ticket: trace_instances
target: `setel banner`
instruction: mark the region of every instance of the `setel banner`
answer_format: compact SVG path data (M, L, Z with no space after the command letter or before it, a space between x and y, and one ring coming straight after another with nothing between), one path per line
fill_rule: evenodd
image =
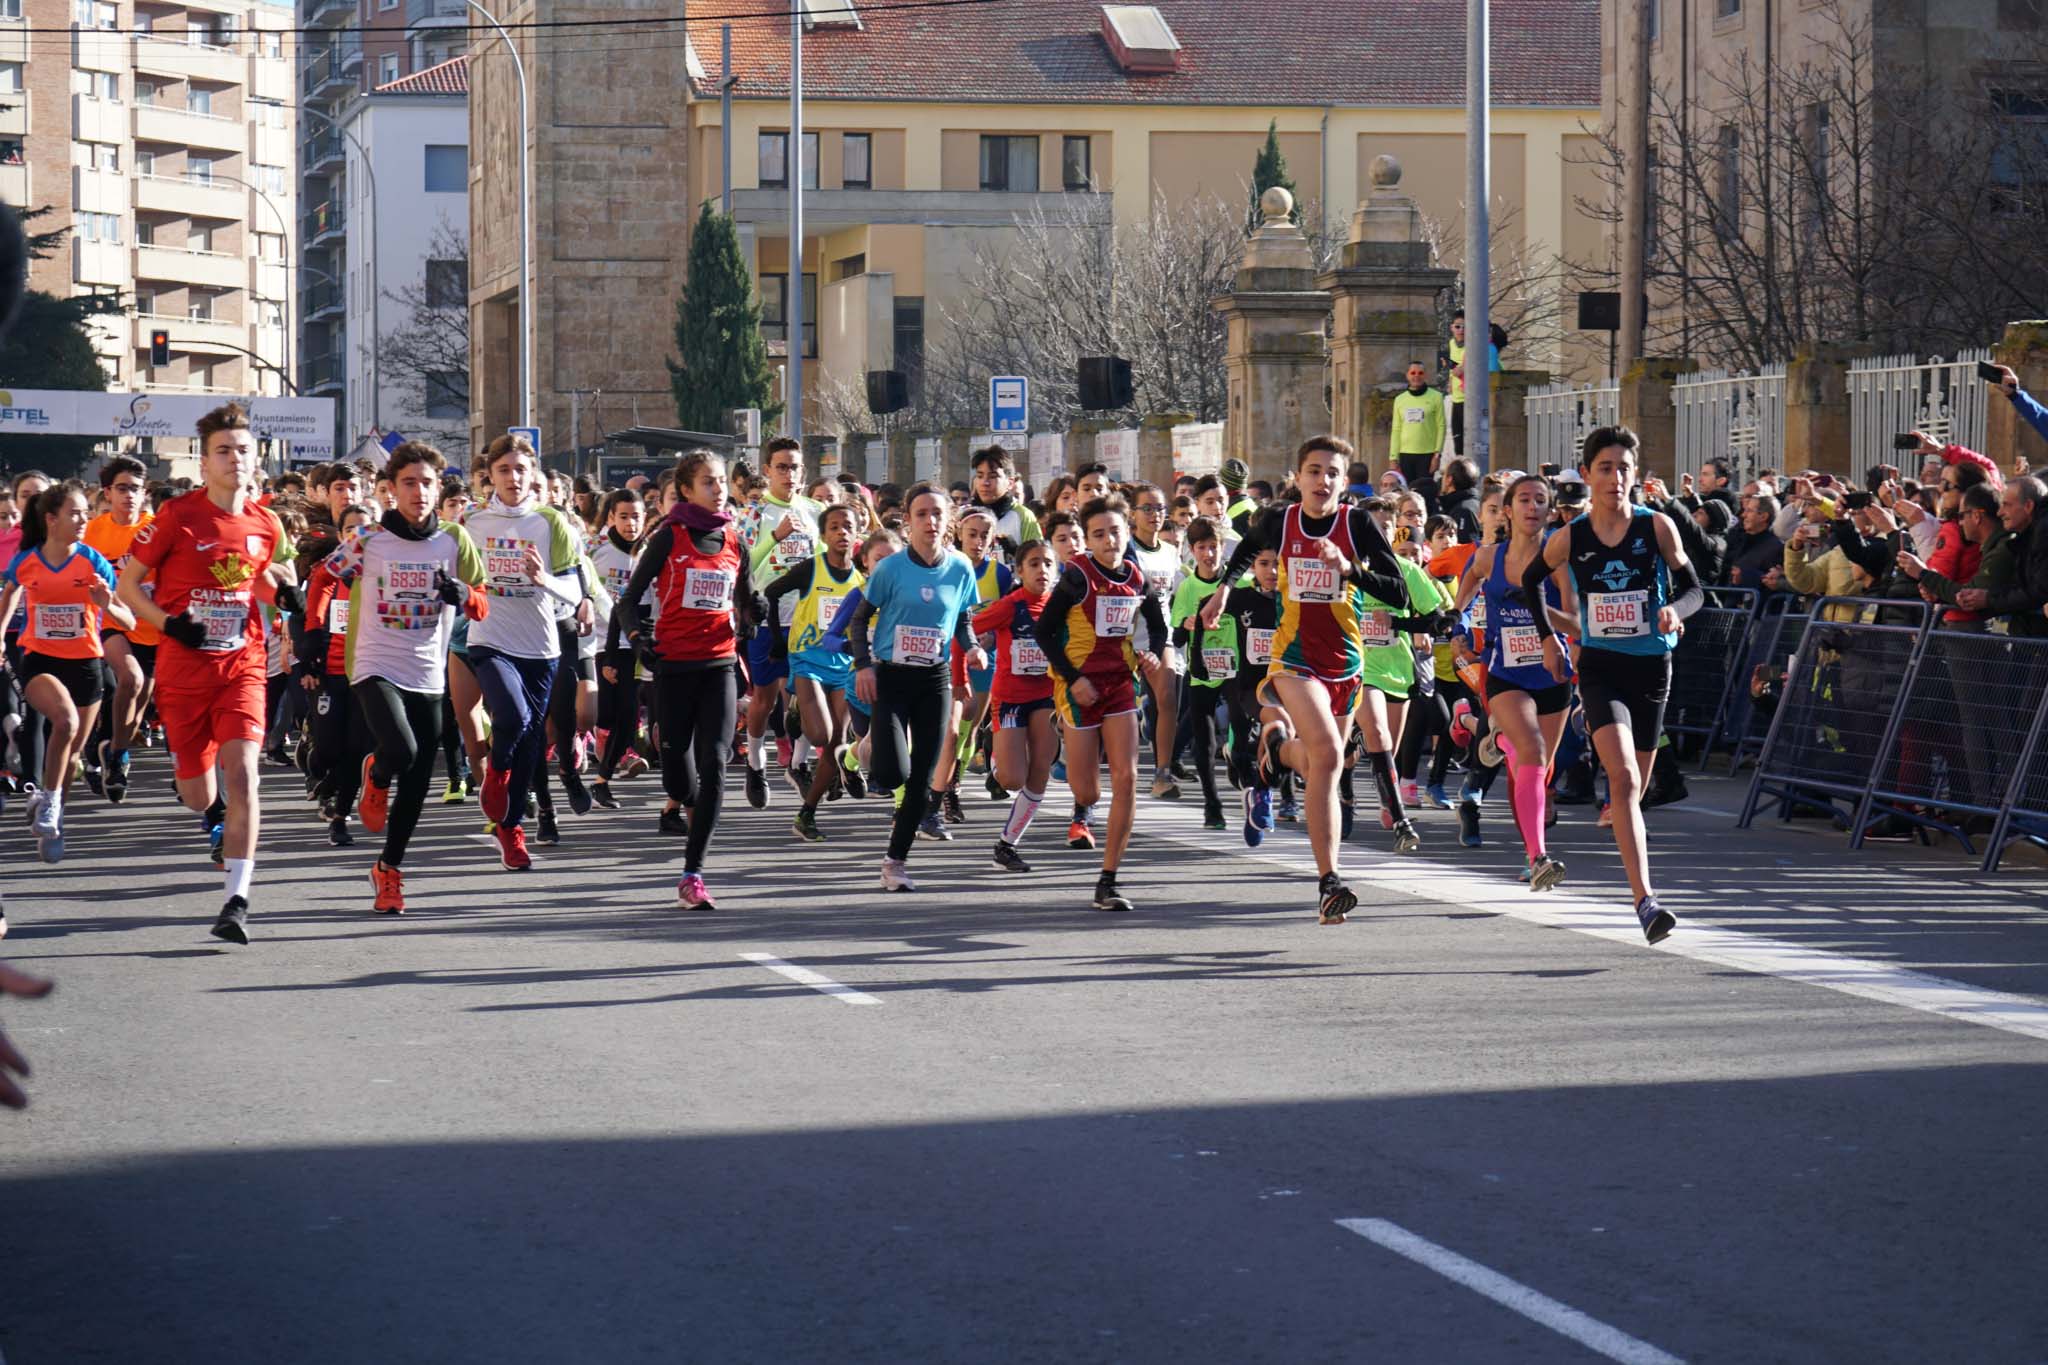
M299 457L333 457L334 399L210 394L186 394L0 389L0 433L125 438L192 438L199 417L229 401L239 402L249 411L252 430L259 439L291 441Z

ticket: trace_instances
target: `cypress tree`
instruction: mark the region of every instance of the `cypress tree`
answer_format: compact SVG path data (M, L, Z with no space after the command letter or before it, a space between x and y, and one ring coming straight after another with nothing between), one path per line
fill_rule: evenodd
M1265 222L1259 203L1265 191L1276 186L1287 190L1297 200L1290 219L1298 225L1300 220L1299 194L1291 177L1277 137L1277 119L1269 123L1268 136L1256 159L1252 175L1247 232L1254 232Z
M760 330L760 313L732 219L714 212L708 200L703 207L692 238L685 289L676 306L675 336L678 358L668 361L679 424L685 430L716 432L723 431L726 410L753 407L762 409L764 427L780 412L780 405L771 403L773 376Z

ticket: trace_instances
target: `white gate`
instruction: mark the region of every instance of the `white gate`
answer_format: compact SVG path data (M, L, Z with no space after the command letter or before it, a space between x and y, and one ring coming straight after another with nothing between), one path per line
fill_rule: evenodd
M1547 463L1566 468L1576 467L1585 437L1597 427L1615 425L1619 420L1619 388L1616 380L1609 379L1583 385L1557 384L1532 387L1525 395L1528 441L1528 458L1532 472Z
M1976 376L1975 365L1990 358L1988 347L1962 351L1951 361L1937 356L1923 363L1910 354L1852 360L1847 380L1850 417L1852 479L1860 486L1868 469L1877 464L1895 464L1910 475L1917 474L1918 456L1894 450L1893 437L1919 430L1939 442L1981 450L1985 442L1989 386Z
M1675 473L1697 475L1707 459L1724 458L1733 463L1738 486L1764 468L1782 469L1785 440L1786 366L1780 362L1765 366L1759 374L1711 370L1679 375L1672 390L1676 427Z

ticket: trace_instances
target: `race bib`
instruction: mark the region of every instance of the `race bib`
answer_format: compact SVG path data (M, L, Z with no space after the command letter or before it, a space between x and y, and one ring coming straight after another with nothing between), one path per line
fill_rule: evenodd
M490 586L502 589L528 588L532 586L525 569L525 553L529 543L515 538L486 538L482 547L483 552L485 579Z
M1132 635L1141 599L1136 596L1098 596L1095 600L1094 633L1100 638L1122 638Z
M1649 634L1648 595L1646 591L1610 593L1589 593L1587 599L1588 638L1601 639L1636 638Z
M1206 646L1200 651L1205 671L1210 680L1219 680L1234 676L1237 670L1237 651L1229 646Z
M1535 626L1505 626L1498 632L1502 660L1506 666L1513 668L1531 667L1542 664L1544 660L1542 638Z
M385 597L390 600L421 601L434 597L436 572L441 566L436 561L421 562L393 562L384 572Z
M1394 634L1391 616L1384 612L1373 611L1365 614L1361 621L1363 643L1368 647L1384 647L1394 644Z
M623 599L626 587L631 578L631 570L626 568L608 568L605 572L606 589L615 601Z
M330 600L327 615L327 627L331 635L346 636L349 628L350 602L348 598L337 596Z
M1035 638L1013 637L1011 643L1011 672L1017 676L1045 676L1049 670L1047 656Z
M1420 424L1425 421L1427 410L1420 406L1407 406L1402 409L1403 421L1412 424Z
M815 543L807 532L800 527L776 544L769 557L771 566L779 575L810 558L816 552Z
M195 590L187 602L186 614L206 632L201 649L210 652L235 652L245 644L251 602L247 596L219 590Z
M1275 631L1271 629L1250 628L1247 655L1249 663L1256 665L1270 664L1272 657L1272 643Z
M680 603L683 608L692 610L723 611L730 606L736 575L730 571L692 568L685 572Z
M1341 580L1335 566L1322 559L1288 558L1288 594L1294 601L1301 602L1333 603L1339 600Z
M930 665L939 663L946 655L946 636L938 627L925 627L902 624L895 628L893 663Z
M1482 630L1487 628L1488 616L1487 600L1483 592L1474 596L1470 604L1470 616L1472 628Z
M69 604L37 604L32 607L32 631L35 637L46 642L66 641L83 638L86 630L86 604L73 603Z
M831 596L821 596L818 601L817 629L821 635L829 630L832 622L836 619L845 601L844 594Z

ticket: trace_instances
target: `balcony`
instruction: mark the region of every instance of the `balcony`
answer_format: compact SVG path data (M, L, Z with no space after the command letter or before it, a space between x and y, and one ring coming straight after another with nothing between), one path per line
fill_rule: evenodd
M118 143L127 141L130 130L130 115L127 105L80 93L71 95L71 135L74 140Z
M355 0L310 0L305 9L304 22L309 28L348 23L358 18L358 9Z
M118 73L129 68L129 44L119 33L95 28L72 28L70 35L70 53L72 66L79 70Z
M132 283L130 248L120 244L85 241L74 234L70 240L73 259L72 278L74 283L87 286L106 286L126 288Z
M355 72L360 65L360 42L348 39L331 46L315 50L307 57L301 80L301 91L309 97L330 95L353 89L356 85ZM350 52L356 57L353 66L345 59Z
M1113 195L1106 193L866 190L817 190L804 193L804 219L807 232L880 224L1007 227L1041 212L1049 221L1066 222L1075 213L1085 214L1088 225L1108 228L1112 222ZM765 235L786 235L789 199L788 190L753 188L733 191L733 213L735 222L785 230Z
M150 333L158 328L170 332L170 347L175 352L225 355L238 353L237 348L249 348L248 326L243 322L226 319L199 319L167 314L137 314L133 320L133 346L146 351L150 345Z
M32 99L31 92L23 92L0 95L0 136L20 137L27 133Z
M323 355L302 359L299 363L301 393L309 394L327 390L340 390L345 384L347 358L345 348L339 347Z
M296 140L292 129L273 127L259 120L254 124L251 160L255 164L290 166L296 163Z
M346 150L342 139L338 133L331 131L318 133L304 143L303 172L308 175L319 174L329 167L340 164L345 160Z
M158 211L186 217L232 220L243 219L247 213L246 191L225 181L216 182L180 176L137 175L134 180L135 209Z
M10 21L0 21L0 61L27 61L29 49L27 25L18 20Z
M24 164L0 164L0 202L12 205L25 205L30 203L28 167Z
M246 257L225 253L149 245L134 247L134 277L139 280L159 280L228 289L245 288L248 275Z
M406 0L405 17L407 28L445 26L451 23L467 23L470 11L464 0Z
M346 212L340 201L330 201L314 208L301 217L301 247L308 247L316 245L330 237L344 233L346 228Z
M318 281L309 286L304 292L302 317L305 321L312 322L342 312L346 306L346 299L338 285L331 281Z
M240 86L247 82L248 60L244 49L195 41L143 35L136 38L134 64L138 71L182 79Z
M243 121L210 114L199 113L174 105L162 103L136 104L133 111L133 134L139 140L174 143L207 149L242 153L246 148L247 130Z
M71 207L78 212L92 212L125 216L131 209L129 180L118 173L74 166L70 173L72 198Z

